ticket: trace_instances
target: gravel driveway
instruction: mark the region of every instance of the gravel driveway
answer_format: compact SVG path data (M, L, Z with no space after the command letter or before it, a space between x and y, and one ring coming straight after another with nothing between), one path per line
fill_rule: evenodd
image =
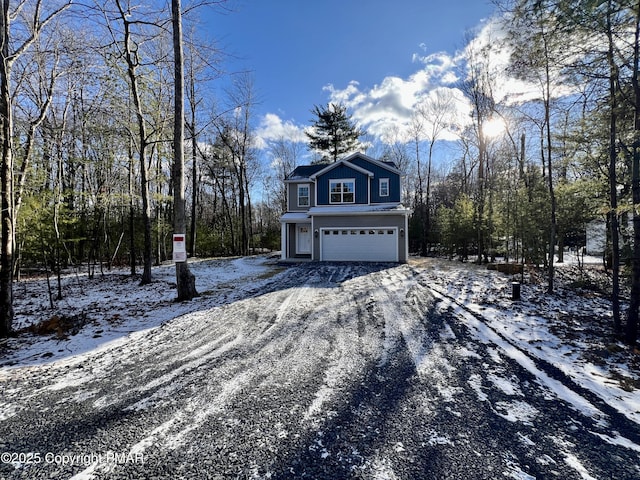
M640 479L640 427L590 392L579 387L556 368L529 355L448 297L431 288L422 268L410 265L306 265L294 266L225 303L185 314L156 328L138 331L98 350L46 364L3 369L0 373L0 453L0 479L270 478L275 479L481 479L485 478Z

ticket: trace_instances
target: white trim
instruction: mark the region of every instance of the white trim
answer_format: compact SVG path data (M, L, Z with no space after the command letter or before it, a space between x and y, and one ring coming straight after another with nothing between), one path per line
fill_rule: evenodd
M409 262L409 225L408 220L409 216L408 214L405 218L404 238L405 240L405 262Z
M288 254L287 245L287 236L288 224L282 221L281 226L281 259L284 260L287 258L287 252Z
M314 219L312 215L311 220L311 260L315 260L315 249L316 241L315 234Z
M409 216L412 210L405 208L402 204L392 203L386 204L372 204L368 205L358 204L338 204L317 206L309 209L307 213L310 217L317 216L351 216L355 215L359 216L366 215L400 215Z
M304 212L287 212L282 215L280 219L280 223L303 223L308 222L310 217L308 213Z
M343 159L344 161L350 163L351 158L359 157L373 164L392 172L397 174L403 176L403 174L399 169L395 168L390 165L368 156L362 153L357 152L348 156Z

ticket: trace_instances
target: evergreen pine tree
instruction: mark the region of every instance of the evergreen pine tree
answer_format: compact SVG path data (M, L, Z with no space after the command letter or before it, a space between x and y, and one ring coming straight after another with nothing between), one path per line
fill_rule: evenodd
M360 145L359 139L364 133L355 124L347 113L345 105L340 104L331 103L324 107L315 106L312 111L317 117L309 131L305 132L309 140L309 148L322 153L322 161L327 163L334 162L343 154L355 151Z

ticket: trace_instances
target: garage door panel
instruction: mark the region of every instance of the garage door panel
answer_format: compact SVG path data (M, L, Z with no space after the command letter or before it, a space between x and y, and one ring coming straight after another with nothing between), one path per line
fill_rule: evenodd
M394 262L398 261L398 234L396 228L359 228L324 229L321 236L322 248L321 258L325 261L390 261Z

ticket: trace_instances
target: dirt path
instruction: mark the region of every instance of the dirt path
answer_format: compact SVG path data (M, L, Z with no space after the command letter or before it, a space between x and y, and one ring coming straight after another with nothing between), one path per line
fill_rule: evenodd
M1 376L3 412L0 416L0 450L18 454L0 466L0 478L381 478L394 479L441 478L463 479L490 478L632 479L640 477L640 428L594 396L581 390L559 372L523 352L440 289L433 289L424 266L300 265L275 276L265 286L239 300L186 314L155 329L138 332L112 347L46 365L3 370Z

